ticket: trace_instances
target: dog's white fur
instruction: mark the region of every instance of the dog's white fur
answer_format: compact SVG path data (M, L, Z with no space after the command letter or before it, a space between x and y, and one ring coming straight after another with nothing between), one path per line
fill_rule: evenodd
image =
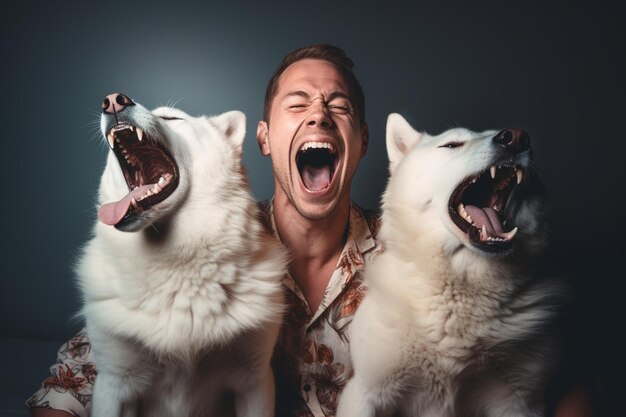
M286 270L286 257L282 245L262 227L257 206L250 194L241 161L242 145L245 134L245 115L235 111L212 117L192 117L179 110L165 107L150 111L138 104L125 110L125 121L140 127L169 150L176 161L180 172L179 186L171 196L145 213L132 232L123 232L99 222L78 263L77 271L84 298L84 315L98 373L94 387L92 416L192 416L227 415L231 397L238 417L272 416L274 412L274 384L270 361L284 309L280 279ZM116 200L129 192L116 157L110 152L102 178L99 193L100 203ZM103 130L107 123L103 115Z
M337 417L401 416L539 416L543 414L546 385L555 366L558 344L550 330L561 293L560 285L537 276L534 270L536 256L544 249L543 200L534 190L530 171L517 191L525 195L516 197L520 203L513 221L520 226L511 252L503 255L487 254L476 248L452 221L448 213L448 199L457 185L471 174L486 170L498 157L498 150L491 139L497 131L477 133L464 129L453 129L434 137L415 131L401 115L390 114L387 126L387 142L391 175L383 199L383 217L379 236L386 250L364 271L368 292L356 314L350 330L351 352L355 373L341 395ZM528 168L529 151L512 157L514 163ZM450 143L463 144L454 148L444 146Z

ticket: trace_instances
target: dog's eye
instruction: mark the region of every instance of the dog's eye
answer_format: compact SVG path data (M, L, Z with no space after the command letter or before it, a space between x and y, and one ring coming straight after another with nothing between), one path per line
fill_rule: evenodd
M182 120L182 118L170 116L160 116L161 119L166 120Z
M459 147L463 145L463 142L449 142L445 144L438 146L441 148L455 148Z

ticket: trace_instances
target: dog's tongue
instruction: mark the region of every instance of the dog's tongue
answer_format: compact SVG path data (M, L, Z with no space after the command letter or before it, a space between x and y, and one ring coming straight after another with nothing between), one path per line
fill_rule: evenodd
M303 180L305 186L308 190L313 191L320 191L326 188L330 183L331 176L330 171L330 167L326 165L319 167L315 167L311 165L306 165L302 170L301 176Z
M153 184L148 184L140 187L136 188L120 200L116 202L108 203L101 205L98 213L98 217L101 222L108 225L114 225L120 222L124 217L128 211L131 204L131 201L134 197L137 201L141 197L155 185Z
M479 229L484 225L489 234L496 236L504 232L504 230L497 213L494 209L486 207L484 208L469 205L465 207L465 211L469 214L473 221L475 226Z

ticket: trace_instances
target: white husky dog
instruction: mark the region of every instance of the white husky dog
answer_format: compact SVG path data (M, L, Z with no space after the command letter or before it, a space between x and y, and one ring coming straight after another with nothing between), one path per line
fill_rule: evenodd
M558 344L551 330L559 303L561 286L537 276L535 258L545 248L544 201L529 169L530 153L529 136L519 128L478 133L463 129L453 129L435 137L415 131L399 114L390 114L387 126L387 142L391 176L383 198L383 214L380 235L386 250L370 266L364 276L369 291L356 314L350 332L354 375L340 398L338 417L398 416L541 416L544 411L544 394L557 360Z
M104 99L101 129L111 148L99 189L99 221L78 263L77 272L84 299L84 315L98 373L94 387L92 416L222 416L234 408L238 417L274 416L274 384L270 361L280 324L283 308L280 278L286 271L286 256L279 242L267 233L261 223L258 208L250 194L241 161L242 145L245 133L245 115L235 111L212 117L191 117L178 109L163 107L150 111L122 94L113 94Z

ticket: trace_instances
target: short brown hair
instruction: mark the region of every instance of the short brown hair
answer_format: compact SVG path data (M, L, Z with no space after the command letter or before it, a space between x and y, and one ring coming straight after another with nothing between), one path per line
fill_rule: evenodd
M353 71L353 62L345 53L341 48L327 44L315 44L296 49L285 56L282 62L269 81L267 85L264 104L264 120L269 122L269 118L272 102L277 93L279 79L282 74L289 66L298 61L305 59L318 59L327 61L335 65L348 83L349 92L353 101L357 117L361 124L365 122L365 107L363 91L358 80Z

